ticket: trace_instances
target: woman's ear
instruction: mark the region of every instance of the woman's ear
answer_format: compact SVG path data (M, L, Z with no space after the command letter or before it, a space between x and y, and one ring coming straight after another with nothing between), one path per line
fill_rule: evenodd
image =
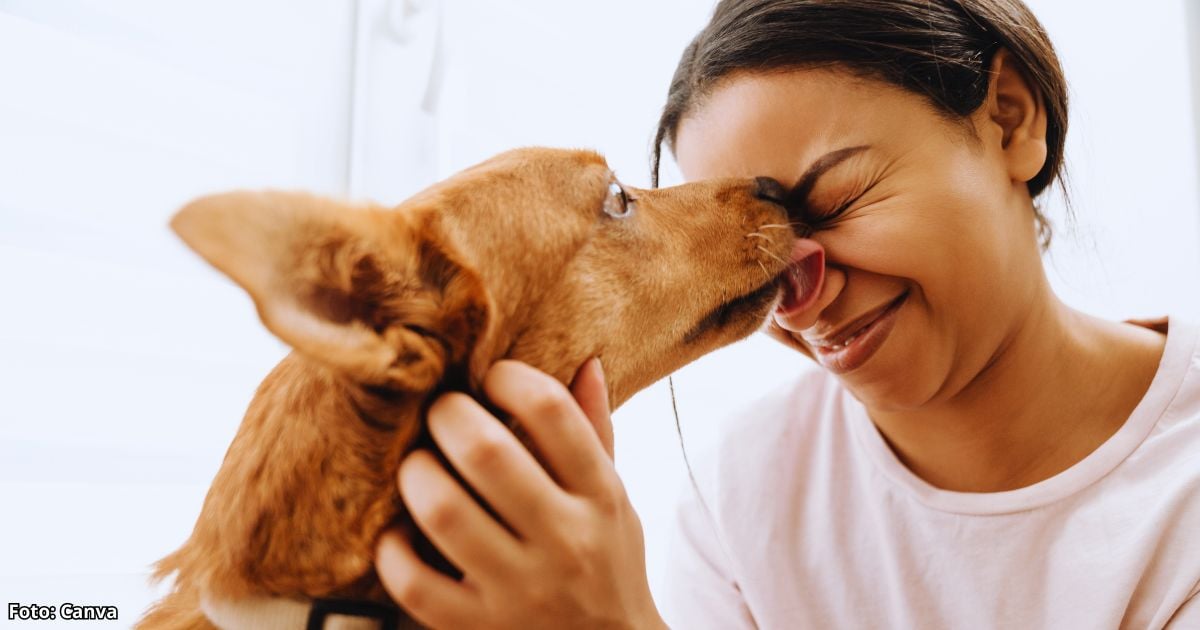
M276 192L234 192L202 198L186 206L172 219L171 226L190 247L249 292L266 327L294 349L361 384L405 391L428 391L443 378L449 364L463 359L474 338L487 326L491 307L476 274L458 264L442 242L398 212L345 204L307 194Z
M988 95L984 106L988 121L999 131L1002 152L1012 181L1029 182L1040 172L1046 161L1048 151L1046 142L1047 124L1047 112L1040 92L1029 82L1015 57L1006 49L1000 49L993 58L990 73Z

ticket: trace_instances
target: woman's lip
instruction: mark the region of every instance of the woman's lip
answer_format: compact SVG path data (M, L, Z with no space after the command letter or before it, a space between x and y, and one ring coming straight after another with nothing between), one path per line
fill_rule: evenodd
M844 374L862 366L875 354L887 339L895 325L900 310L910 294L906 292L884 309L877 317L858 329L856 336L846 344L839 346L820 346L809 344L814 350L817 360L825 367L835 374Z
M843 344L848 339L871 324L906 296L905 292L897 297L870 311L842 327L835 334L828 334L818 337L803 336L806 343L816 349L826 349Z

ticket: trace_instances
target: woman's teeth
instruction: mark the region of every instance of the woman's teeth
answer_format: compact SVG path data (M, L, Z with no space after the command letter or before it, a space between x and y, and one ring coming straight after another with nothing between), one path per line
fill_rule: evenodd
M850 344L857 338L863 334L867 327L864 327L840 343L829 346L827 347L832 351L837 351L843 349Z

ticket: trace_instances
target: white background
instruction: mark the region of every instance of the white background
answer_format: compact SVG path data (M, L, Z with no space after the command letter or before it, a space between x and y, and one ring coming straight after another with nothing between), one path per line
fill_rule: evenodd
M535 144L599 148L626 182L646 185L649 142L678 53L708 17L709 1L666 0L583 3L548 0L253 0L0 0L0 418L0 601L118 604L125 627L151 599L146 567L183 541L255 386L286 350L260 326L246 296L180 245L164 227L172 211L193 196L236 186L297 188L395 203L431 182L508 147ZM1031 1L1057 45L1073 90L1068 155L1078 227L1061 228L1047 263L1064 298L1086 311L1113 318L1162 314L1200 315L1200 211L1195 123L1185 0L1087 2ZM616 414L618 466L646 527L650 572L660 574L672 499L685 479L665 383L636 396ZM680 411L689 453L711 445L719 419L809 365L771 342L757 338L705 358L675 375ZM664 183L679 180L668 162Z

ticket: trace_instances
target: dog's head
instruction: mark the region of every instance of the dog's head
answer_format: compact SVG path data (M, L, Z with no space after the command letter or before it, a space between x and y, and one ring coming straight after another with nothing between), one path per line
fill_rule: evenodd
M785 212L759 180L746 179L709 181L656 190L638 190L621 185L599 155L585 151L522 149L504 153L423 191L394 210L341 203L305 194L276 192L237 192L206 197L189 204L172 220L172 226L193 249L251 293L265 326L298 351L365 385L403 391L425 391L454 376L474 390L491 362L506 357L525 361L565 381L588 356L601 356L614 405L698 356L748 335L762 324L782 290L800 291L806 283L788 270L795 239Z

